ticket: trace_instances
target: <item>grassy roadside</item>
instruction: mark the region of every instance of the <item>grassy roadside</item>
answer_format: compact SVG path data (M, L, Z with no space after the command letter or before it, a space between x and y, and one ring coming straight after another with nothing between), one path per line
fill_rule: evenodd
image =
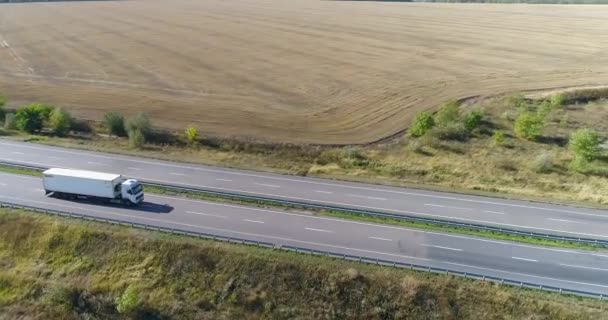
M285 205L264 201L238 199L227 196L215 195L207 194L200 192L178 190L156 186L145 186L145 192L153 194L177 197L185 197L191 199L258 207L300 212L304 211L319 216L333 217L342 219L367 222L440 232L468 235L497 240L502 240L534 245L559 248L566 248L586 250L599 250L607 247L560 240L554 240L537 237L518 235L513 235L505 233L480 230L462 227L445 226L445 225L404 220L391 218L377 217L341 211L315 210L294 206ZM4 165L0 165L0 172L37 176L41 175L39 171L30 169L18 168Z
M426 319L608 319L606 302L529 290L446 276L371 265L247 246L222 243L103 224L41 215L19 210L0 209L0 319L28 318L41 319L270 319L394 319L401 318Z

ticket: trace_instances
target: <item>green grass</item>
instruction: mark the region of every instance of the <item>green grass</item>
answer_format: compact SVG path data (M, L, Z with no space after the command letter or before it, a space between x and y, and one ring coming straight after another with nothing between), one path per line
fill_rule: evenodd
M192 199L266 208L272 208L280 210L290 210L311 212L316 215L323 216L329 216L343 219L370 222L381 224L401 226L411 228L476 236L490 239L501 240L550 247L580 249L583 250L597 250L602 248L606 248L606 246L581 243L559 240L554 240L537 237L511 234L499 232L486 231L462 227L448 226L437 223L428 223L391 218L378 217L341 211L310 209L292 205L286 205L275 203L269 201L240 199L228 196L208 194L202 192L179 190L164 187L145 185L145 192L147 193L178 197L184 197ZM4 172L34 176L41 176L40 172L36 170L12 167L4 165L0 165L0 172Z
M329 258L240 245L230 244L96 223L42 215L11 209L0 209L0 319L309 319L608 319L607 302L523 289L435 274L361 264Z
M0 164L0 171L2 172L16 174L32 176L41 177L42 173L39 171L31 169L26 168L22 168Z

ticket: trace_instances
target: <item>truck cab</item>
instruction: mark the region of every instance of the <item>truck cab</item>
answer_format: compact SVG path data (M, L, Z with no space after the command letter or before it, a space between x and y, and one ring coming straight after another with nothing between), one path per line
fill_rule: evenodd
M144 200L144 196L143 187L137 180L132 179L128 179L118 185L121 189L121 198L126 202L127 200L129 204L134 205L138 205Z

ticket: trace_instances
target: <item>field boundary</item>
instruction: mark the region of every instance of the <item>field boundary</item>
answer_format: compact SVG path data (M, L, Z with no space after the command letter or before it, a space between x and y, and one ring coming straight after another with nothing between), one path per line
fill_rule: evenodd
M245 244L259 247L312 255L318 255L338 259L364 263L432 273L456 276L467 279L486 281L502 285L538 290L552 293L567 294L604 300L604 295L592 292L543 285L535 283L518 281L512 279L496 277L480 274L470 273L447 269L409 263L405 263L389 260L379 259L362 256L348 255L329 251L317 250L302 247L290 246L283 246L268 242L256 241L233 237L220 236L208 233L188 231L177 228L170 228L139 223L127 222L115 219L94 217L89 215L15 204L8 202L0 201L0 208L18 209L25 210L52 215L77 219L87 221L99 222L128 227L161 232L177 235L188 236L196 238L239 244Z

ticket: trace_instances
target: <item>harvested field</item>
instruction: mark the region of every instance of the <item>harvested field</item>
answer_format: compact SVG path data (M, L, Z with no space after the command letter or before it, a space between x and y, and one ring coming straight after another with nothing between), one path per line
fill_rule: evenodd
M0 90L15 104L37 101L63 106L82 118L101 119L106 111L149 112L158 126L181 131L186 124L196 124L204 133L219 136L246 137L276 142L335 144L368 143L403 130L417 111L434 108L445 100L525 90L604 84L608 82L608 6L590 6L391 3L299 0L282 1L164 0L7 4L0 5Z

